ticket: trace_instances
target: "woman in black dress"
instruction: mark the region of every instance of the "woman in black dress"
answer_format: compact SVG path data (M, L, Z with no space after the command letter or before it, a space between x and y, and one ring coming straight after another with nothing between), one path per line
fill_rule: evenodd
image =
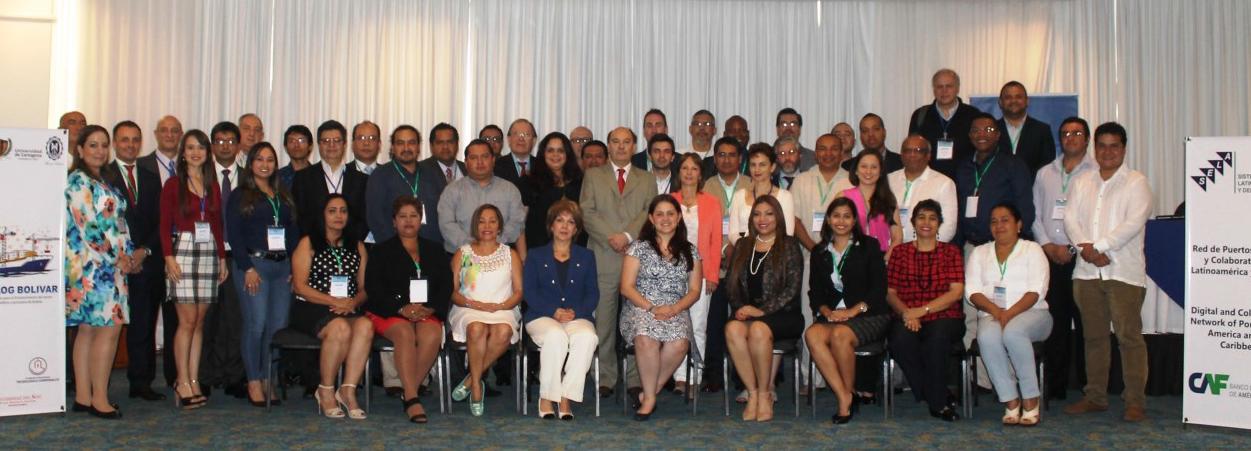
M292 258L293 290L297 298L291 307L289 327L319 338L322 342L319 361L320 381L315 396L320 411L328 418L342 418L346 415L353 419L365 419L365 413L357 403L355 389L361 380L364 367L372 346L373 326L358 308L365 302L364 280L367 257L364 245L343 232L349 219L347 202L340 194L330 194L317 221L319 225L298 243ZM337 391L334 385L339 368L346 364L342 384Z
M855 347L881 340L889 328L891 310L886 302L886 273L883 253L877 240L861 233L855 204L849 198L837 198L828 206L820 235L823 240L813 248L810 259L809 303L813 312L814 322L804 334L811 358L838 399L839 411L832 419L836 425L850 421L855 400L852 390L855 385Z
M551 132L539 142L537 157L537 161L530 175L533 191L533 198L529 200L525 228L526 248L531 249L547 245L551 240L547 227L547 213L552 205L564 198L578 204L582 185L583 172L573 151L571 142L562 132ZM583 230L575 238L575 244L586 246L587 235Z

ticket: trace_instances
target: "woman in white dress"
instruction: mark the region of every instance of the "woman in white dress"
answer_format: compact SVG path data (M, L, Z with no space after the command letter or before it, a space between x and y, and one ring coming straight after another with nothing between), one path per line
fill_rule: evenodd
M497 240L503 227L502 215L496 206L485 204L476 209L472 217L471 232L474 241L459 248L452 258L453 287L457 287L451 298L453 305L449 317L453 339L467 344L469 375L453 390L453 400L462 401L470 397L470 411L476 417L484 413L482 374L519 338L520 311L518 307L522 297L522 263L517 253Z

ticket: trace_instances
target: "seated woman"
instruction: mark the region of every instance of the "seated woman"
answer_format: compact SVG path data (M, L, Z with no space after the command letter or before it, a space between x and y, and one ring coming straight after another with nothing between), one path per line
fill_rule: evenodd
M648 221L644 223L637 240L629 246L623 264L621 278L621 295L628 301L621 311L620 329L623 339L633 344L642 390L639 395L640 406L633 419L646 422L655 411L656 398L665 381L670 378L688 352L692 333L691 319L688 310L700 297L701 281L698 252L687 240L678 202L667 193L654 197L648 208Z
M523 284L527 307L525 314L526 330L536 345L541 346L539 371L540 393L538 416L545 419L556 418L552 403L559 402L559 415L562 420L573 420L571 402L582 402L584 385L598 342L592 315L598 303L599 292L595 259L591 251L573 243L581 230L581 213L577 204L568 200L555 201L547 213L547 228L550 232L550 244L530 249L523 269Z
M896 246L887 265L887 301L900 320L893 322L890 334L890 352L904 373L917 400L926 402L932 416L949 422L959 418L953 405L948 404L948 373L951 351L965 333L961 303L964 291L964 269L962 251L955 245L938 241L937 234L944 219L940 204L930 198L916 204L910 216L917 240Z
M863 234L858 223L856 206L851 199L841 197L834 200L826 210L825 222L820 233L822 241L811 251L810 268L814 276L810 278L809 302L813 312L814 324L808 328L805 337L812 359L838 400L839 410L832 420L836 425L849 422L858 403L853 393L855 378L855 347L881 340L889 327L890 311L886 303L886 274L883 253L877 240Z
M993 241L977 247L969 256L965 277L966 292L971 303L979 310L977 337L980 353L988 375L1006 410L1001 422L1006 425L1034 426L1040 422L1040 394L1032 343L1044 340L1050 335L1052 321L1045 298L1049 282L1049 262L1038 243L1018 238L1023 226L1019 212L1013 204L1004 203L996 206L991 210L990 227Z
M412 423L427 423L428 418L418 398L419 384L426 379L437 358L443 339L443 322L447 315L451 289L450 261L439 243L420 238L418 234L423 220L423 206L416 197L400 196L392 204L392 215L396 236L374 246L370 251L370 264L366 272L365 287L370 299L365 305L366 315L372 322L376 333L384 336L393 343L395 363L403 391L403 401L405 412Z
M299 242L292 256L292 287L297 298L291 307L289 327L322 339L319 363L320 381L315 394L319 411L328 418L342 418L346 415L353 419L366 419L365 411L359 408L355 393L371 349L374 328L358 309L367 300L363 287L367 260L364 245L344 233L349 217L346 200L341 194L330 194L318 219L317 227ZM340 367L346 365L342 384L337 391L334 385Z
M462 401L470 397L470 410L475 417L484 414L484 394L483 373L519 338L520 304L522 296L521 260L517 253L497 240L503 231L502 213L494 205L484 204L476 209L471 218L472 243L461 246L451 258L452 285L458 288L451 294L452 306L449 316L453 340L467 344L469 373L452 392L453 401Z
M804 267L801 245L798 240L788 235L783 216L784 209L772 195L762 195L754 200L750 215L748 236L735 242L728 277L732 318L726 325L725 332L727 348L739 376L746 387L748 398L742 419L749 421L770 421L773 416L774 371L773 358L774 340L799 339L804 327L800 292Z

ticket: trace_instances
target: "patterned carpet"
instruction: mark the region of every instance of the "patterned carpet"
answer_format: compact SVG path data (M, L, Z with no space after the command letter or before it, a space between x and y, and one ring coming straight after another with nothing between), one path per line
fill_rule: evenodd
M826 390L819 398L819 417L812 419L805 408L802 417L794 418L788 387L781 387L776 419L770 423L746 423L735 419L742 408L732 404L733 417L723 417L720 394L703 396L696 418L676 395L665 394L655 416L642 424L624 416L616 400L605 400L601 418L593 417L593 403L575 407L576 421L545 421L515 413L511 395L488 399L485 417L470 417L466 404L455 404L455 415L437 415L437 399L426 401L426 408L433 413L429 425L413 425L401 414L399 402L374 389L372 416L365 421L329 420L317 416L314 402L300 399L296 390L289 402L268 412L217 392L207 407L192 412L175 411L172 402L147 402L127 399L124 372L114 373L113 401L121 403L125 419L107 422L81 413L0 419L0 433L6 449L126 448L131 449L274 449L419 448L461 449L478 448L512 449L561 448L624 449L693 448L743 449L750 448L804 449L855 448L921 448L1140 449L1251 448L1251 432L1201 427L1182 428L1180 397L1150 397L1147 422L1132 425L1119 420L1121 405L1115 400L1110 412L1079 417L1063 415L1057 402L1044 414L1041 426L1030 429L1004 427L997 423L1002 411L984 395L974 418L948 424L931 418L922 404L913 403L910 393L900 395L894 419L883 421L881 406L865 406L849 426L830 425L835 399Z

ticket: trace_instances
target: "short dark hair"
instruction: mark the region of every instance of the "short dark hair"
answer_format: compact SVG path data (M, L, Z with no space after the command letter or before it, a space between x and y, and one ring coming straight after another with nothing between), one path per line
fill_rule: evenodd
M943 211L940 204L936 201L932 199L926 199L919 202L913 207L913 211L910 216L911 216L910 221L915 225L916 217L923 211L931 211L937 216L940 226L944 221Z
M495 152L491 149L490 145L487 141L477 138L470 141L464 148L463 154L467 159L468 155L469 149L475 146L485 146L488 150L488 154L493 157L497 156Z
M1014 219L1018 222L1022 221L1021 213L1017 206L1010 202L1002 202L995 205L991 210L992 212L996 209L1002 208L1007 210Z
M1106 134L1112 134L1118 136L1122 145L1127 145L1127 131L1122 125L1116 122L1105 122L1097 127L1093 136L1097 139L1100 136Z
M209 134L210 140L214 136L220 133L226 133L233 134L236 140L242 135L237 125L228 121L222 121L213 126Z
M706 109L701 109L691 115L693 120L696 116L705 115L712 117L715 123L716 119L715 115L708 110Z
M494 124L488 124L479 131L477 136L480 138L487 130L493 130L498 132L501 136L505 134L501 128Z
M418 141L422 140L421 139L421 132L411 125L407 124L402 124L394 129L389 137L389 141L394 144L397 134L402 131L409 131L413 132L416 136Z
M799 126L803 126L803 118L801 114L797 112L793 107L787 107L782 109L777 113L775 121L775 126L780 125L781 121L781 117L784 115L793 115L797 116L797 122Z
M328 131L338 131L345 140L348 136L346 128L342 123L332 119L333 120L328 120L319 125L317 129L317 139L321 138L322 134Z
M1082 126L1084 133L1089 137L1090 129L1088 123L1085 119L1077 116L1071 116L1064 119L1059 126L1061 129L1066 125L1070 123L1076 123Z
M986 112L978 112L971 117L969 123L971 127L972 123L980 119L989 119L993 124L996 120L994 116Z
M580 156L584 158L587 150L590 147L598 147L604 150L606 157L607 155L607 147L605 143L599 140L594 139L583 145Z
M657 114L662 118L662 120L667 126L667 117L664 112L659 109L655 108L651 108L643 115L644 121L648 115Z
M283 143L285 148L287 138L288 139L292 134L298 134L304 136L311 146L314 139L311 130L304 125L296 124L288 127L284 133Z
M112 131L112 135L116 137L118 130L124 127L129 127L134 128L138 130L142 133L142 129L138 124L133 121L129 120L125 120L118 123L113 127Z
M449 124L444 122L440 122L434 126L431 130L428 138L430 143L433 144L435 139L435 134L440 131L450 130L453 136L453 140L458 143L460 139L458 130L453 126ZM420 134L417 135L420 137Z
M883 119L875 113L870 112L861 117L859 122L862 123L866 120L871 119L876 119L883 128L885 128L885 124Z
M736 153L741 157L746 152L744 144L740 142L735 138L728 136L724 136L715 141L713 147L714 157L716 153L716 150L723 146L727 145L733 147Z
M392 203L392 218L397 216L402 208L406 206L411 206L415 208L419 216L424 216L423 205L416 197L405 195L400 195Z
M762 142L758 142L753 144L749 147L747 156L748 162L754 155L760 154L765 155L771 164L776 162L776 154L773 149L769 144Z
M652 137L647 144L647 150L649 154L655 144L663 142L670 144L670 146L674 148L676 154L676 147L673 140L669 135L663 133L659 133L652 136Z
M1026 92L1027 97L1028 95L1028 91L1024 85L1020 81L1013 80L1006 83L1001 87L1000 94L1006 89L1010 87L1017 87Z

